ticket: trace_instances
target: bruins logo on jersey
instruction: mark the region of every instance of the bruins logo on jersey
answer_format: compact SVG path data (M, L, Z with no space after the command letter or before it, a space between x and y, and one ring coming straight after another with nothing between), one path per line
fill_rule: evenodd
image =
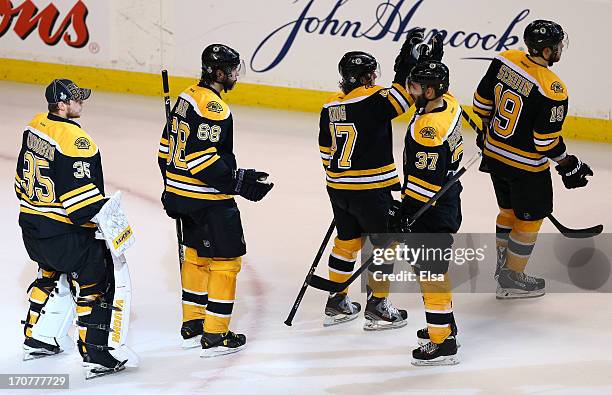
M560 82L556 81L554 81L551 85L551 90L556 93L563 93L564 90L562 85Z
M85 137L80 137L74 142L75 146L79 149L84 149L86 150L90 148L91 144L89 140Z
M206 106L207 110L211 111L212 112L221 113L223 110L223 108L220 103L219 103L215 101L210 101Z
M383 89L380 92L379 91L380 95L386 98L387 97L389 93L389 89Z
M419 132L423 138L435 139L436 135L436 129L432 127L428 126L423 128Z

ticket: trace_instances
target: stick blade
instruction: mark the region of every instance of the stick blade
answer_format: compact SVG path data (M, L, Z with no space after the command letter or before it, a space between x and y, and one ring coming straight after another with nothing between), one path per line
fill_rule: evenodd
M308 283L311 287L325 291L332 292L340 292L345 288L342 283L338 283L321 277L316 275L312 275L308 280Z
M560 232L564 236L568 238L572 238L577 239L595 237L603 232L603 225L601 224L592 227L586 228L575 229L569 228L563 225L551 214L547 217Z

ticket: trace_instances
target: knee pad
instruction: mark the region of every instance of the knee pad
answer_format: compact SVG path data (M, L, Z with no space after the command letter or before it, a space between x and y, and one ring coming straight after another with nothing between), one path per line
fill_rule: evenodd
M210 271L225 271L230 272L237 273L241 271L241 256L236 258L212 258L210 265Z
M500 211L497 216L496 223L497 227L504 229L511 229L513 226L516 218L512 209L508 209L500 208Z
M41 268L38 273L38 277L31 283L26 292L28 292L30 296L29 297L30 307L25 321L21 321L24 326L24 336L31 336L31 331L38 321L41 315L41 311L46 304L57 285L57 281L60 277L60 272L48 271Z

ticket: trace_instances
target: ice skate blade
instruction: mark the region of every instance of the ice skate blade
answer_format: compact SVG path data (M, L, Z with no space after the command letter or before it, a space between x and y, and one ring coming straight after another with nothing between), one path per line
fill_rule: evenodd
M201 339L202 335L198 335L188 339L183 339L181 346L182 349L189 349L199 347L201 347Z
M408 319L394 322L390 322L381 320L374 320L366 319L363 327L364 331L381 331L394 329L398 329L406 326L408 322Z
M516 299L533 298L540 297L545 295L545 290L531 291L526 291L515 289L510 289L498 288L496 292L496 299L502 300L511 299Z
M459 364L459 359L455 354L450 356L443 356L430 360L419 360L413 359L412 365L417 366L440 366L455 365Z
M125 363L128 361L122 361L117 367L113 368L108 368L99 364L93 363L83 362L83 367L85 370L85 379L87 380L112 374L125 370Z
M348 315L338 314L340 315L332 316L325 316L325 318L323 324L324 327L327 327L336 325L352 321L358 317L358 314Z
M27 361L57 355L63 352L65 351L61 349L60 350L60 351L56 353L43 349L37 349L29 347L24 345L23 349L24 349L23 361Z
M246 348L246 343L244 345L234 348L220 346L207 349L202 349L200 356L202 358L210 358L225 355L236 353Z

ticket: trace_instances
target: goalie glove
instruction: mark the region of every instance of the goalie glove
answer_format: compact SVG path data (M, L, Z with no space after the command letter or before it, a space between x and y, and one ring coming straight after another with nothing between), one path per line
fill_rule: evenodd
M241 196L250 201L260 201L271 190L274 184L265 182L268 176L268 173L258 171L254 169L238 169L233 172L232 192Z
M574 155L569 155L563 160L563 164L558 164L555 168L562 178L564 184L567 189L572 189L586 186L588 182L587 176L593 176L593 172L587 164L582 162Z

